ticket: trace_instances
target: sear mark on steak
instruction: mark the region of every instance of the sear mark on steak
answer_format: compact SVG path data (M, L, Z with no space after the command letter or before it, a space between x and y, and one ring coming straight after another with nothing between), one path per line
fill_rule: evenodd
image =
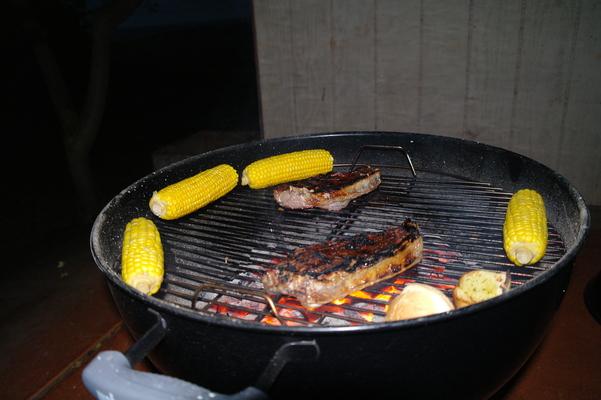
M274 198L279 205L288 209L320 208L332 211L338 211L346 207L351 200L366 194L376 189L381 184L380 170L369 166L361 166L350 172L331 172L327 174L323 174L307 179L277 186L273 192Z
M267 271L262 279L265 290L271 294L284 294L296 297L306 308L314 308L340 298L403 272L420 262L422 258L423 239L416 224L408 219L399 227L391 228L385 231L364 233L351 237L319 243L296 249L276 265L275 269Z

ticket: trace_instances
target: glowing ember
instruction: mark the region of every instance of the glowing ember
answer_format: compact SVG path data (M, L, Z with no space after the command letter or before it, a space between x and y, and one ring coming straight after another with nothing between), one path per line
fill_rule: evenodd
M337 299L329 303L312 309L306 308L293 296L282 295L271 298L275 302L278 318L273 314L268 302L259 295L243 296L238 297L234 295L205 293L200 297L201 307L206 305L205 310L218 314L240 319L258 321L263 324L275 326L281 326L283 321L285 326L305 326L315 324L326 326L350 326L384 322L389 303L403 288L407 283L424 281L444 291L449 291L455 287L455 278L445 276L445 262L453 262L452 256L458 253L431 251L430 260L432 265L422 265L386 282L383 282L365 290L357 290L343 298ZM254 275L244 279L236 280L231 283L255 289L260 293L263 289L260 279ZM281 259L273 258L273 263L281 262Z
M296 298L288 296L283 296L278 300L278 304L295 306L296 307L301 307L301 305L299 301Z
M270 325L281 325L279 321L275 317L271 316L264 316L261 320L261 322Z
M296 298L291 296L282 296L278 298L276 304L278 316L285 321L285 326L303 326L308 324L335 325L360 325L364 323L382 322L387 308L386 304L400 291L396 286L390 285L380 289L378 294L361 290L353 292L351 295L313 309L308 309L302 306ZM264 324L278 326L283 324L273 315L266 315L259 317L260 314L269 313L268 305L224 295L215 300L219 301L210 305L207 310L223 315L227 315L236 318L250 320L258 320ZM254 309L258 313L253 313Z
M277 307L279 315L286 318L290 318L304 320L309 320L310 318L305 308L301 306L297 299L288 296L284 296L279 299L277 303L279 305L286 306L288 307Z
M363 299L371 299L372 297L370 294L364 291L356 291L352 293L351 292L350 296Z
M316 309L318 311L328 313L336 314L340 314L344 313L344 309L342 307L331 305L325 304L327 305L323 305Z
M434 284L432 285L442 290L450 290L454 289L456 285L446 284Z
M379 294L374 298L377 300L388 302L390 301L394 294L398 294L402 291L401 290L394 286L388 286L382 289L382 291L386 293L391 293L389 294Z
M402 290L396 285L403 285L407 282L413 282L415 279L397 278L395 282L380 288L373 292L358 290L343 298L337 299L329 303L313 309L304 308L294 296L282 296L278 298L276 304L278 315L286 321L286 325L291 326L310 324L333 325L360 325L362 320L366 323L382 322L388 307L387 303ZM271 315L262 318L260 322L271 325L282 325L278 319Z
M415 280L413 279L401 278L399 278L394 281L394 284L403 285L410 282L415 282Z
M261 320L262 323L275 326L280 326L282 325L278 319L272 316L264 316ZM294 321L286 320L285 323L286 326L302 326L306 324L299 323Z
M386 302L390 300L392 296L391 295L383 294L379 294L373 299Z
M278 307L278 312L280 316L289 318L293 318L301 320L306 320L307 322L314 323L319 319L319 315L311 312L308 309L304 308L296 298L288 296L282 296L277 303L279 305L284 305L289 307Z
M365 319L366 321L371 322L374 320L374 315L373 313L363 312L359 312L359 315Z
M260 302L246 299L240 299L232 296L222 295L215 298L214 303L209 305L207 311L240 319L251 320L256 318L256 312L265 309L266 305Z
M392 286L388 286L381 290L387 293L398 294L402 291L397 288L398 287Z
M247 311L231 309L226 306L217 304L212 304L208 309L209 311L214 312L218 314L225 315L241 319L244 319L251 314Z
M303 319L303 312L288 308L280 308L278 312L281 317Z

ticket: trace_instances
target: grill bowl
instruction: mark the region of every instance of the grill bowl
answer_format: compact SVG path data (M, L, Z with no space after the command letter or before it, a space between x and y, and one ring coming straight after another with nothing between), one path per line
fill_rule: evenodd
M231 393L253 384L278 348L289 341L315 340L321 349L318 362L288 364L269 393L274 396L289 398L291 394L316 397L334 392L373 395L397 391L402 396L430 398L452 395L462 398L485 398L491 395L515 374L537 347L562 299L569 280L573 259L582 245L589 227L589 214L583 199L568 181L554 171L528 158L506 150L469 141L433 135L385 132L342 132L261 141L230 147L199 155L169 166L141 179L117 195L100 213L92 229L91 242L92 253L99 267L105 274L111 292L125 322L134 337L139 338L156 321L148 309L158 311L167 322L168 334L151 354L151 361L163 372L224 393ZM526 187L537 190L545 199L549 223L562 241L562 252L544 268L504 295L483 303L449 313L404 321L346 326L272 326L198 312L166 297L145 297L122 283L118 268L123 227L132 217L149 216L148 203L152 191L219 163L229 163L239 170L255 159L284 152L313 148L325 148L331 151L337 163L350 163L363 145L383 145L402 146L410 155L419 176L431 174L477 182L489 182L507 193ZM403 166L403 158L396 152L365 153L360 162Z

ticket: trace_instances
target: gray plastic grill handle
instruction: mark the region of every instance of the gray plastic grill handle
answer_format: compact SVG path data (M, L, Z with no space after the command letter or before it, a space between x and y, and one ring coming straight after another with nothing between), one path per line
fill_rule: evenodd
M179 379L159 374L139 371L133 369L123 353L115 351L105 351L98 354L83 371L82 378L85 386L96 399L101 400L228 400L266 400L270 398L262 391L253 387L249 387L236 394L228 395L215 393L201 387Z

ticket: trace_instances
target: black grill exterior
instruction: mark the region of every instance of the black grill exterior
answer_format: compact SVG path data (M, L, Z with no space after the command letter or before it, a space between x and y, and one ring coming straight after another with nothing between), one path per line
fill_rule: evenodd
M154 364L164 372L224 393L233 393L255 383L273 355L283 344L298 340L315 341L321 350L317 361L287 364L269 392L272 396L282 398L352 394L374 397L392 393L408 398L487 398L516 373L536 348L561 301L569 280L572 262L588 232L589 214L581 196L565 179L547 167L515 153L482 144L440 136L383 132L355 132L322 134L255 142L214 151L171 165L136 182L113 199L98 216L91 235L92 252L100 269L105 273L110 290L133 336L140 337L157 319L148 309L158 312L166 321L168 334L150 355ZM448 292L462 273L478 267L510 271L513 290L495 299L450 313L397 322L383 322L380 308L387 287L402 288L405 281L393 279L365 289L370 298L344 306L351 311L341 318L328 312L308 319L302 314L284 313L283 324L267 325L263 320L272 314L257 277L277 259L295 247L371 229L383 229L408 217L418 223L424 235L424 260L400 278L437 285ZM240 188L210 206L175 222L156 221L166 248L166 280L157 297L146 297L122 284L119 275L120 244L123 227L134 216L152 217L147 206L152 191L204 169L226 161L239 170L260 157L309 148L326 148L332 152L339 168L347 168L363 145L401 145L411 157L417 176L413 176L402 154L376 150L364 151L358 163L382 165L383 184L376 192L359 199L338 214L320 210L282 211L275 206L269 191ZM533 267L513 267L502 250L502 220L511 193L525 187L537 190L545 198L551 238L545 259ZM274 297L277 310L297 307ZM371 323L360 316L368 311L375 315ZM219 311L221 305L231 310L233 298L235 314ZM246 293L236 293L241 286Z

